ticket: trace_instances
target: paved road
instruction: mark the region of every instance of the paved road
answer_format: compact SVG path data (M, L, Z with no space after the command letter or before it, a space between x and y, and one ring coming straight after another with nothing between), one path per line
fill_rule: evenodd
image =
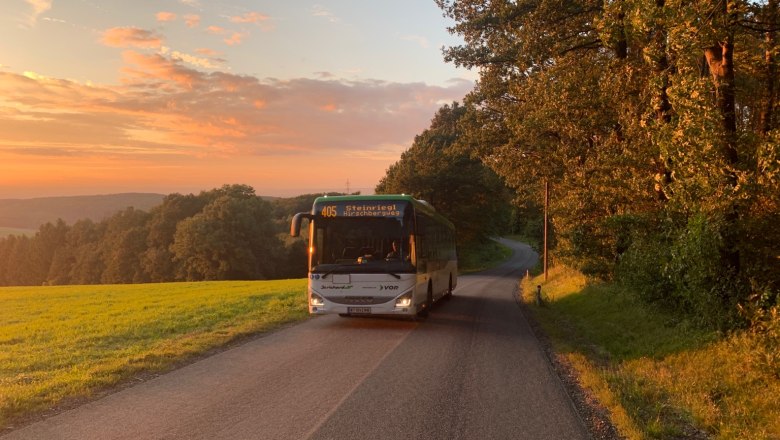
M413 322L379 319L320 317L258 339L115 394L10 433L2 439L304 439L585 439L590 438L513 297L516 280L538 257L525 245L507 241L516 251L510 262L483 274L461 277L453 299L435 306L426 322Z

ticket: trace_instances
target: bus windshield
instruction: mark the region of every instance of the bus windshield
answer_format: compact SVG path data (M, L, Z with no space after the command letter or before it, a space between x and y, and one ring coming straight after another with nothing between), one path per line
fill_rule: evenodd
M383 214L379 211L357 211L365 214L350 216L342 214L352 212L353 207L340 205L337 210L321 209L324 215L318 216L313 220L312 228L311 273L351 273L414 272L413 215L411 207L396 204L394 211Z

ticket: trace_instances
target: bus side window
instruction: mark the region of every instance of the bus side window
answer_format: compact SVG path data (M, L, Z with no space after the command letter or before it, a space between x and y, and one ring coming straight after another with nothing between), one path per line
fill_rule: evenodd
M428 244L429 240L428 233L428 223L426 218L422 215L418 215L416 219L417 233L417 258L423 260L428 258Z

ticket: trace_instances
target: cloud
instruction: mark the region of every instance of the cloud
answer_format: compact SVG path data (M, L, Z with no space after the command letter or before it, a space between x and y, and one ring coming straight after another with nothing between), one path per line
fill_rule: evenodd
M201 55L212 57L216 57L220 55L221 55L221 53L217 51L207 48L197 48L195 52Z
M250 12L240 16L234 16L230 17L230 21L234 23L247 23L258 24L261 22L269 19L269 17L265 15L255 12Z
M28 5L32 6L33 10L29 18L29 25L35 25L39 16L47 11L51 8L52 4L52 0L25 0Z
M171 85L176 84L191 89L203 80L204 74L196 70L188 68L162 54L145 55L131 50L123 53L123 58L128 65L122 70L127 76L125 80L125 84L138 84L156 80L158 85L168 83Z
M102 40L103 44L113 47L129 47L152 48L157 48L162 46L162 37L150 31L145 30L133 27L117 27L108 29L103 33Z
M214 35L225 35L230 34L230 36L223 39L224 43L230 46L238 45L242 43L243 38L248 34L245 33L233 32L219 26L211 25L206 28L207 32Z
M193 66L208 69L218 69L222 63L222 60L199 57L171 49L165 46L160 49L160 54L169 56L173 60L180 61Z
M161 11L156 13L155 17L158 22L168 22L176 20L177 16L175 13L165 11Z
M414 42L415 43L421 47L426 49L430 47L430 43L428 39L422 36L414 35L406 35L401 37L402 40Z
M330 23L335 23L340 21L340 19L322 5L316 4L311 9L311 14L316 17L321 17L327 19Z
M186 24L189 28L193 28L197 27L200 23L200 16L195 14L189 14L184 16L184 19Z
M245 34L235 32L233 33L232 33L231 37L223 39L223 40L227 45L232 46L241 44L242 40L245 35Z
M408 146L416 135L428 126L431 118L442 103L460 99L473 87L470 81L457 81L445 86L433 86L422 83L397 83L374 80L349 81L329 79L266 80L219 71L203 72L188 66L206 62L165 48L164 53L148 54L128 50L122 55L125 63L120 84L97 86L30 73L23 75L0 71L0 153L23 150L36 154L95 155L109 157L243 157L320 155L327 152L371 157L372 150L383 160L404 145Z
M220 71L200 71L169 49L161 49L159 54L132 48L123 52L124 65L119 83L109 85L93 84L49 77L30 72L25 75L0 70L0 186L0 193L9 197L49 195L62 192L80 194L107 191L121 192L145 190L152 192L197 191L235 181L251 184L262 194L290 195L342 189L347 177L355 187L370 191L378 178L428 124L440 105L461 99L473 86L473 81L457 80L442 86L369 80L339 80L331 78L263 79Z

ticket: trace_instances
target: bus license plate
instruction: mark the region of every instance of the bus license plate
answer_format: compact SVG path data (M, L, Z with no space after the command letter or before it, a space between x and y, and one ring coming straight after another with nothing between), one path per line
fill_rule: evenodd
M369 307L348 307L348 313L351 314L371 314L371 308Z

